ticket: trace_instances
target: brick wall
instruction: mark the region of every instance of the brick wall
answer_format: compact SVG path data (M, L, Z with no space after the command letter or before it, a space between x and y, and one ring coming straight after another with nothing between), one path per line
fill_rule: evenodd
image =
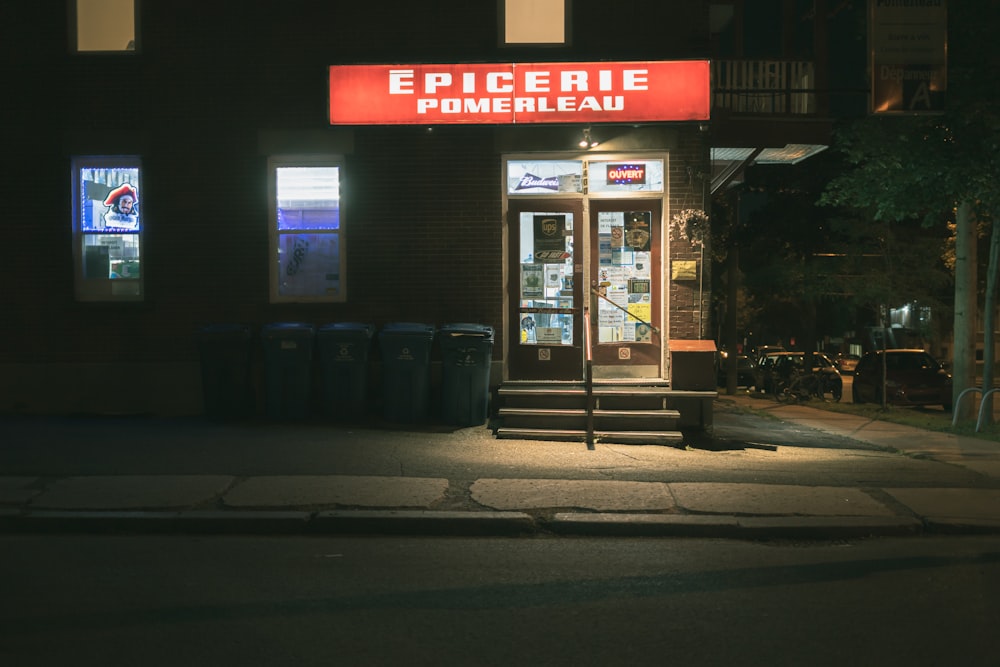
M696 262L696 278L692 280L670 280L670 316L669 337L680 339L698 339L710 337L707 328L710 314L711 256L710 240L703 246L689 242L671 228L669 257L670 266L665 267L669 279L675 262ZM708 155L709 149L703 133L693 130L679 133L677 149L671 154L669 213L664 215L670 226L670 219L679 211L687 209L707 210L709 184L705 166L709 163Z
M18 366L17 377L41 378L36 389L44 401L45 383L65 385L67 394L97 394L78 372L81 364L98 364L85 375L122 374L113 385L138 394L158 385L176 394L198 363L196 331L205 324L234 321L257 327L273 321L368 321L481 322L498 327L495 358L502 353L503 262L500 151L492 127L352 128L344 181L347 302L330 305L268 303L267 152L260 147L265 133L324 137L334 132L326 123L326 69L329 64L371 62L445 62L694 58L707 56L707 2L618 2L611 11L604 3L574 2L573 44L565 49L498 48L495 2L451 0L434 3L434 12L415 2L380 3L377 12L363 3L304 1L281 6L259 0L140 2L140 51L132 55L73 55L68 52L67 12L51 10L50 3L12 3L2 11L6 22L32 27L6 35L0 77L23 103L0 106L0 128L8 167L0 179L6 259L0 266L4 316L0 325L0 365ZM74 299L70 165L73 155L138 155L142 158L145 300L128 304L79 303ZM670 155L671 208L700 200L701 184L688 184L686 167L707 157L697 134L682 128L680 146ZM696 285L672 283L670 336L693 337L708 294ZM6 410L22 391L9 373L0 389L0 411ZM182 368L170 382L136 378L154 368ZM697 256L676 242L671 244L671 260ZM319 148L299 143L288 153Z

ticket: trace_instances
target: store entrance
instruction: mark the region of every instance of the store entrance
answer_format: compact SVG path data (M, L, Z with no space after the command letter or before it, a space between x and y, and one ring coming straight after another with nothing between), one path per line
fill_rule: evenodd
M591 335L595 375L614 377L659 377L662 351L660 256L661 238L660 224L662 203L660 199L644 199L590 200L589 269L591 293Z
M528 201L511 201L508 209L509 255L508 302L509 380L581 380L583 376L583 325L584 285L581 232L583 225L583 205L580 199L535 199Z

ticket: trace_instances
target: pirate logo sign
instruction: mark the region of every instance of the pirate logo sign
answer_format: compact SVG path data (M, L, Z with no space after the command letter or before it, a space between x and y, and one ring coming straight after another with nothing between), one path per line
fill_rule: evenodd
M534 216L534 261L540 263L563 261L571 255L566 249L566 237L564 232L566 228L566 220L564 215L556 216Z
M103 203L108 209L104 217L105 227L109 229L138 230L139 225L138 198L136 187L127 182L109 191Z
M651 236L650 231L650 218L651 216L649 212L629 212L629 218L626 223L625 238L627 244L635 250L642 251L649 250Z

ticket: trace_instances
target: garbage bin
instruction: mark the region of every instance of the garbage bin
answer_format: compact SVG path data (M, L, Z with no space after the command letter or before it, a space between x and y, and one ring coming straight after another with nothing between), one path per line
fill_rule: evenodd
M427 416L429 405L430 377L429 368L430 353L435 331L432 325L418 323L390 323L380 330L378 338L382 362L382 392L384 417L391 421L406 422L419 421Z
M324 325L316 333L316 344L320 362L322 395L322 411L328 416L339 418L364 415L367 411L367 391L368 361L374 327L369 324L347 322Z
M289 322L265 325L261 331L264 355L265 404L267 417L274 419L292 419L308 416L312 375L312 360L315 332L313 325Z
M217 418L232 418L245 416L250 412L252 404L252 387L250 381L251 349L251 327L239 324L215 324L200 328L198 336L204 409L207 415Z
M439 342L443 358L442 377L442 416L445 423L467 426L484 424L488 414L490 373L494 335L494 328L488 325L457 323L443 325L439 331Z

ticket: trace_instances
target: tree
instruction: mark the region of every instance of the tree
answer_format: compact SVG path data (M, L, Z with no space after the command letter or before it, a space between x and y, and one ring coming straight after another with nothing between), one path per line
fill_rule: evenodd
M727 215L728 225L717 234L713 230L713 247L740 248L742 278L748 305L783 336L795 335L810 349L816 333L838 333L876 321L879 306L889 301L917 301L940 308L942 291L952 284L940 256L945 233L932 234L915 224L899 228L883 223L874 223L847 211L817 205L825 186L844 167L835 156L826 153L794 166L756 167L738 196L740 215ZM713 223L724 206L713 201ZM867 310L871 315L861 320L854 313ZM730 195L726 201L738 199Z
M1000 89L995 72L1000 71L999 50L981 48L992 41L1000 13L1000 2L993 0L982 3L951 3L949 10L949 38L948 105L944 114L932 116L873 116L840 129L833 144L853 168L828 184L823 203L854 207L877 221L897 222L918 219L928 226L942 226L951 221L956 225L953 370L956 398L963 389L976 385L975 360L975 336L977 292L976 253L976 223L989 223L1000 202L1000 161L997 154L1000 147ZM994 224L992 232L996 239L988 270L985 312L984 385L993 385L993 318L1000 251L1000 229ZM960 406L960 416L971 417L972 405L967 403Z

